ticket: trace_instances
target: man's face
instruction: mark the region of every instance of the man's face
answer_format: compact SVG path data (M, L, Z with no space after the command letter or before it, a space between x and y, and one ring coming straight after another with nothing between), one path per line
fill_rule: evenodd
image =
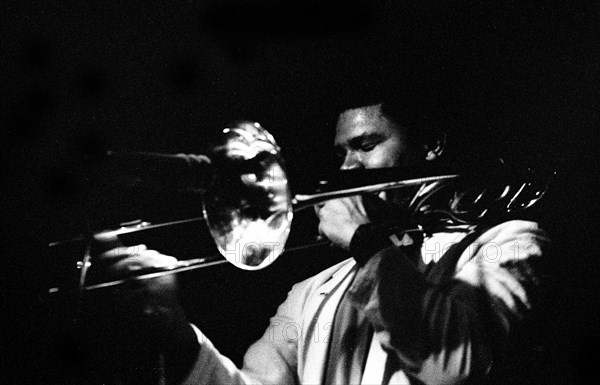
M394 167L412 164L418 159L416 149L409 148L404 131L395 123L383 115L381 111L381 105L373 105L347 110L341 113L338 119L336 129L335 146L336 152L344 160L340 168L344 170L349 169Z

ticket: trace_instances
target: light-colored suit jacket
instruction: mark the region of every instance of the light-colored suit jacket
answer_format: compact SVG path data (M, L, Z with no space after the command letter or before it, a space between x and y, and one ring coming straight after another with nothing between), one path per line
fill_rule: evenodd
M538 286L538 279L534 266L548 242L544 232L533 222L515 220L503 223L480 232L457 256L456 260L442 269L450 270L449 280L428 279L428 274L418 269L413 262L395 263L402 257L395 246L378 253L359 271L353 259L346 260L294 286L271 320L270 325L262 337L250 347L245 356L243 368L239 369L227 358L221 355L206 336L196 329L201 346L197 360L184 384L319 384L323 382L328 358L332 326L337 306L344 292L351 290L357 306L367 313L375 332L365 370L369 375L362 383L379 383L385 377L387 383L408 383L414 379L427 384L450 384L485 376L491 369L502 346L509 343L513 330L521 325L532 306L532 299ZM436 233L425 239L421 248L419 264L429 270L440 263L440 259L451 246L458 243L474 230L469 226ZM383 376L386 358L370 359L374 353L373 344L380 344L385 355L395 355L402 365L394 374ZM383 269L389 273L389 266L397 266L397 279L381 279ZM411 301L404 301L405 293L411 293Z

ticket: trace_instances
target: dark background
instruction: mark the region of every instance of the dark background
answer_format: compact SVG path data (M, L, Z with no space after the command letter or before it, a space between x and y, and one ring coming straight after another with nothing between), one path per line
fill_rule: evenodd
M466 157L475 152L501 154L517 163L537 159L559 170L541 219L553 238L554 250L547 261L555 282L545 324L549 325L546 335L563 380L579 383L598 359L599 319L597 308L599 296L597 165L599 94L599 8L591 1L550 2L532 1L385 2L376 4L364 1L261 1L111 2L10 2L2 4L2 157L4 253L2 263L6 286L2 316L12 322L4 330L2 373L23 382L76 382L78 374L73 374L84 353L73 350L77 343L53 321L61 311L45 293L53 282L56 262L48 252L47 243L139 217L156 222L200 215L199 197L149 188L142 191L110 185L99 164L104 150L200 153L217 131L236 118L256 119L274 134L283 150L294 189L337 166L330 150L336 114L343 106L382 90L393 90L422 106L423 112L445 125L455 148L462 148ZM302 256L295 256L292 273L279 265L254 277L224 266L189 280L186 300L193 320L214 333L215 344L238 361L248 342L260 334L273 310L293 281L310 272ZM315 220L308 217L298 231L308 233ZM231 319L241 319L251 312L249 321L235 324Z

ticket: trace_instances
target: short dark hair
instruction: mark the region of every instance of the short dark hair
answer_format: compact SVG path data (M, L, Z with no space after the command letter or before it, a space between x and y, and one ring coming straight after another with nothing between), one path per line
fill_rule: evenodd
M413 102L407 102L401 99L391 100L373 98L369 100L364 99L360 102L345 105L338 112L340 112L363 107L381 105L381 111L383 115L397 125L405 134L409 146L416 149L423 148L425 144L431 145L435 144L438 139L444 135L444 131L434 118L430 116L417 105Z
M432 117L428 115L419 106L414 103L396 99L397 100L384 100L380 101L382 114L404 129L410 146L417 148L421 147L426 144L432 145L443 135L443 131Z
M423 148L424 144L434 145L440 138L444 138L449 127L441 123L438 111L434 102L416 88L410 82L399 80L395 78L390 79L367 77L358 81L343 85L332 102L336 116L343 111L369 106L380 105L383 114L403 129L410 146L416 149ZM443 154L447 157L449 150L447 146Z

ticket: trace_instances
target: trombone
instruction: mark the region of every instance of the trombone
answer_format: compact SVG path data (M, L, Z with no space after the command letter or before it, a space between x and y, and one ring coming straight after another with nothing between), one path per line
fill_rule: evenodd
M203 217L152 225L146 222L127 223L120 228L93 234L88 243L83 260L77 264L80 270L79 291L85 291L118 285L132 279L145 279L202 268L228 262L241 269L258 270L269 266L283 253L290 230L294 212L334 199L355 195L380 192L414 186L420 186L410 204L411 215L432 216L441 214L460 223L472 223L499 212L506 214L529 208L543 197L549 186L548 178L540 180L530 169L528 175L517 175L506 172L494 176L497 185L491 187L482 181L489 170L467 170L452 166L433 166L416 169L399 168L341 171L337 179L321 183L319 192L311 194L291 194L280 149L272 135L257 122L243 121L223 130L220 140L211 150L208 157L154 154L163 157L177 157L187 162L200 162L203 170L210 170L211 177L203 196ZM206 258L179 261L175 264L125 279L86 285L87 271L92 263L91 251L93 242L116 242L122 235L140 231L196 221L205 221L220 253L226 259ZM442 191L448 193L442 208L433 204ZM52 288L50 292L58 292L59 288Z

